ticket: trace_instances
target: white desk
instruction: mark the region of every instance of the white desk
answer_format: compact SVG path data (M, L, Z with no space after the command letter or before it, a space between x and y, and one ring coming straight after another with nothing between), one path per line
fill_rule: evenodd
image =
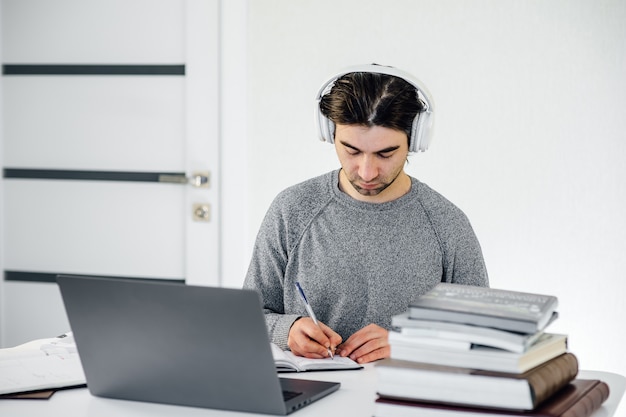
M61 415L65 417L169 417L173 416L182 417L216 416L231 417L249 417L256 414L136 402L98 398L90 395L86 388L56 392L50 400L0 400L0 416L14 417L53 416ZM290 377L335 381L342 382L340 390L292 414L295 417L313 417L338 415L372 417L376 395L377 374L373 365L369 364L363 370L355 371L317 372L283 375ZM606 417L626 415L626 406L622 405L616 414L617 409L626 387L626 378L618 374L594 371L581 371L578 378L600 379L608 383L611 391L610 396L601 408L592 417Z

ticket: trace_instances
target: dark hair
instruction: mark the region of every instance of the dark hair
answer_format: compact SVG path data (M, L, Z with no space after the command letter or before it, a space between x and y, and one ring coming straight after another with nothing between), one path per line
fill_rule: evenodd
M424 106L419 99L416 87L401 78L385 74L365 72L352 72L344 75L336 80L329 92L322 97L319 104L321 113L335 124L360 125L369 127L378 126L385 127L405 132L408 138L411 138L412 123L418 113L424 110Z

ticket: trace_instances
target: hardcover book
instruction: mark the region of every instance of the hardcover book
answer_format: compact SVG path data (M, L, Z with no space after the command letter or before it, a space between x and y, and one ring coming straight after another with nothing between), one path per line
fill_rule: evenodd
M567 352L567 335L548 333L543 333L539 339L526 351L522 353L513 352L474 344L470 349L465 350L439 347L435 348L406 343L395 340L390 342L391 353L390 357L394 359L448 366L488 370L500 372L523 373L543 363L548 360Z
M483 417L487 416L500 417L516 417L520 416L535 417L589 417L600 408L609 395L609 387L605 382L598 380L575 379L560 390L540 406L531 411L517 411L487 408L481 408L457 406L445 403L433 403L413 401L404 401L380 397L375 401L374 417L457 417L461 414L465 417Z
M388 340L390 344L395 344L399 343L407 345L412 345L418 347L442 348L451 349L469 350L472 346L472 342L450 339L446 339L428 335L416 335L408 334L403 331L399 332L394 330L388 332Z
M409 307L409 317L414 319L433 320L469 324L531 334L542 330L553 320L557 313L558 300L555 296L456 284L440 283L427 293L412 302Z
M398 399L448 403L468 406L491 407L518 410L532 410L545 401L575 378L578 372L578 360L572 353L565 353L521 374L507 373L487 371L386 359L376 365L378 376L378 393L381 397Z
M488 346L521 353L526 351L533 344L539 339L543 331L530 334L513 332L492 328L465 324L428 320L410 319L408 312L406 312L392 317L392 326L398 328L400 333L408 338L415 337L421 337L436 338L444 340L467 342L472 344Z

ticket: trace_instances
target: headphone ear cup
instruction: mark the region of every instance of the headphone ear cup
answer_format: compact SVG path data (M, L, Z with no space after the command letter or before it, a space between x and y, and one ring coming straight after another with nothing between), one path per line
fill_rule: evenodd
M319 103L316 110L317 117L316 124L318 128L318 133L321 141L329 143L334 143L334 134L335 126L333 122L325 116L323 114L319 108Z
M430 144L432 135L432 122L433 120L431 111L427 110L417 114L413 122L409 150L411 152L423 152L427 150Z
M335 123L330 120L331 119L325 118L327 122L326 127L327 125L327 136L328 134L326 141L331 144L334 144L335 128Z

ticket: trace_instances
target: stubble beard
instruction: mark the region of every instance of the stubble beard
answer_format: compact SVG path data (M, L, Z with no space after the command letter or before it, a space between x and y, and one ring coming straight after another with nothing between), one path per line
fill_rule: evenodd
M397 180L403 169L400 169L395 175L392 180L382 183L379 187L371 189L362 188L358 184L359 178L354 179L352 178L348 178L351 185L358 193L364 196L375 196L380 194Z

